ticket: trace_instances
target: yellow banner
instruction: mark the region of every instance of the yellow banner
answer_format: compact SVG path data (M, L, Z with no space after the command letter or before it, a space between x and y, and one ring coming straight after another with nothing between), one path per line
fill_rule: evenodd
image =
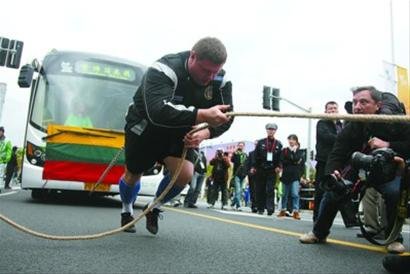
M93 129L78 127L49 124L48 127L48 134L46 137L46 142L57 143L80 144L94 146L100 146L116 148L120 148L124 146L124 132L118 132L114 131L99 129Z
M408 76L407 69L399 66L397 66L397 92L399 100L404 103L406 110L407 115L410 115L410 88Z

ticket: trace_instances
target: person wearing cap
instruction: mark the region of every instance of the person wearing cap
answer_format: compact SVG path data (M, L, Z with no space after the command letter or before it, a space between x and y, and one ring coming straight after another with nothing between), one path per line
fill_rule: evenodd
M269 123L265 125L267 137L258 141L255 150L255 165L252 169L252 172L256 174L256 196L257 210L259 214L263 214L266 208L268 216L271 216L274 212L274 206L275 208L274 199L275 198L274 187L275 181L281 170L280 154L283 146L281 142L274 137L278 127L275 123Z
M6 137L4 134L5 130L1 125L0 130L0 177L3 181L5 173L4 175L6 165L9 161L11 157L12 151L12 145L10 140L6 139Z

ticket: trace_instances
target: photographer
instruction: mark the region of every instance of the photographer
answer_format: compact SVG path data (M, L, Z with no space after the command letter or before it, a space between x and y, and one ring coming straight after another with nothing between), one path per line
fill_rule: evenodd
M350 122L342 131L338 136L332 151L329 156L325 174L329 174L328 178L334 178L336 182L344 182L341 174L344 167L348 166L350 158L355 151L370 151L381 148L390 148L399 156L407 159L410 155L410 126L407 124L390 124L382 123ZM305 243L325 243L340 204L346 202L350 197L340 197L340 193L336 193L336 191L326 191L323 198L320 208L318 218L313 227L313 231L301 236L300 242ZM353 114L383 114L382 93L371 86L357 88L353 90ZM400 191L400 176L393 176L393 179L380 182L369 182L375 189L383 195L386 205L388 224L386 228L385 235L389 235L391 231L397 214L396 207L398 203ZM400 234L396 240L387 246L387 251L391 253L401 253L405 250L402 244L402 238ZM353 182L357 181L357 171L353 177L347 178Z
M211 198L210 200L211 208L213 208L217 199L218 199L218 193L220 189L222 195L221 199L222 204L221 209L224 210L227 203L228 197L227 188L228 174L228 170L230 166L230 160L228 154L224 153L222 149L218 149L214 158L210 161L210 165L213 166L211 178L212 176L213 184L211 188Z

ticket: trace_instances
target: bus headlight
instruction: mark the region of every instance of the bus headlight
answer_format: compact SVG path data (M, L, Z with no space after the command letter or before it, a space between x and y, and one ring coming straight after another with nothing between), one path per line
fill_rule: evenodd
M45 156L45 148L37 146L29 142L27 142L26 156L28 161L32 164L38 166L44 166Z

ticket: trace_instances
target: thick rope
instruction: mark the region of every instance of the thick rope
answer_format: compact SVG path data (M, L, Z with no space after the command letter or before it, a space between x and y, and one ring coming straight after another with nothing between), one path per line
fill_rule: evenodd
M119 228L99 233L86 235L67 236L53 235L38 232L17 223L8 218L2 214L0 214L0 219L17 229L30 235L45 239L52 240L87 240L96 239L115 234L121 232L130 227L136 223L140 220L149 212L161 201L174 185L182 169L184 160L185 160L188 148L184 148L177 167L175 172L170 182L161 194L137 217L131 222ZM198 126L194 129L190 131L191 134L206 128L209 126L205 123ZM108 173L109 169L104 170Z
M162 200L172 187L175 183L178 176L182 168L182 164L186 156L187 150L188 149L184 148L176 171L173 176L171 181L159 197L156 198L153 203L149 206L135 219L131 222L119 228L99 233L87 235L65 236L52 235L39 232L33 230L23 226L13 221L1 214L0 215L0 219L19 230L34 236L50 240L87 240L96 239L115 234L121 232L126 229L130 227L140 220L158 204Z
M186 157L187 152L187 148L184 148L176 170L170 182L159 197L156 198L151 205L146 208L140 215L131 222L119 228L95 234L72 236L60 236L47 234L35 231L23 226L0 214L0 219L17 229L21 231L37 237L52 240L87 240L96 239L118 233L130 227L136 223L155 207L165 196L174 185L182 169L183 163ZM296 113L285 113L275 112L230 112L226 113L227 116L258 117L306 118L313 119L339 120L373 122L385 122L389 123L402 122L410 122L410 116L402 115L383 115L351 114L343 115L345 114L318 114L308 113L304 114ZM208 124L204 123L190 131L191 134L204 129L208 127ZM101 177L109 171L108 167ZM113 167L114 161L111 161L112 165L109 166Z
M121 147L121 149L116 153L111 161L100 177L94 185L92 189L89 194L89 196L91 196L95 190L101 183L104 180L108 173L112 168L118 160L123 152L124 152L125 147Z
M290 118L304 118L313 119L336 120L354 121L371 122L385 122L389 123L404 122L410 122L410 115L395 115L373 114L327 114L305 113L284 113L272 111L270 112L229 112L225 114L233 117L239 116L246 117L267 117Z

